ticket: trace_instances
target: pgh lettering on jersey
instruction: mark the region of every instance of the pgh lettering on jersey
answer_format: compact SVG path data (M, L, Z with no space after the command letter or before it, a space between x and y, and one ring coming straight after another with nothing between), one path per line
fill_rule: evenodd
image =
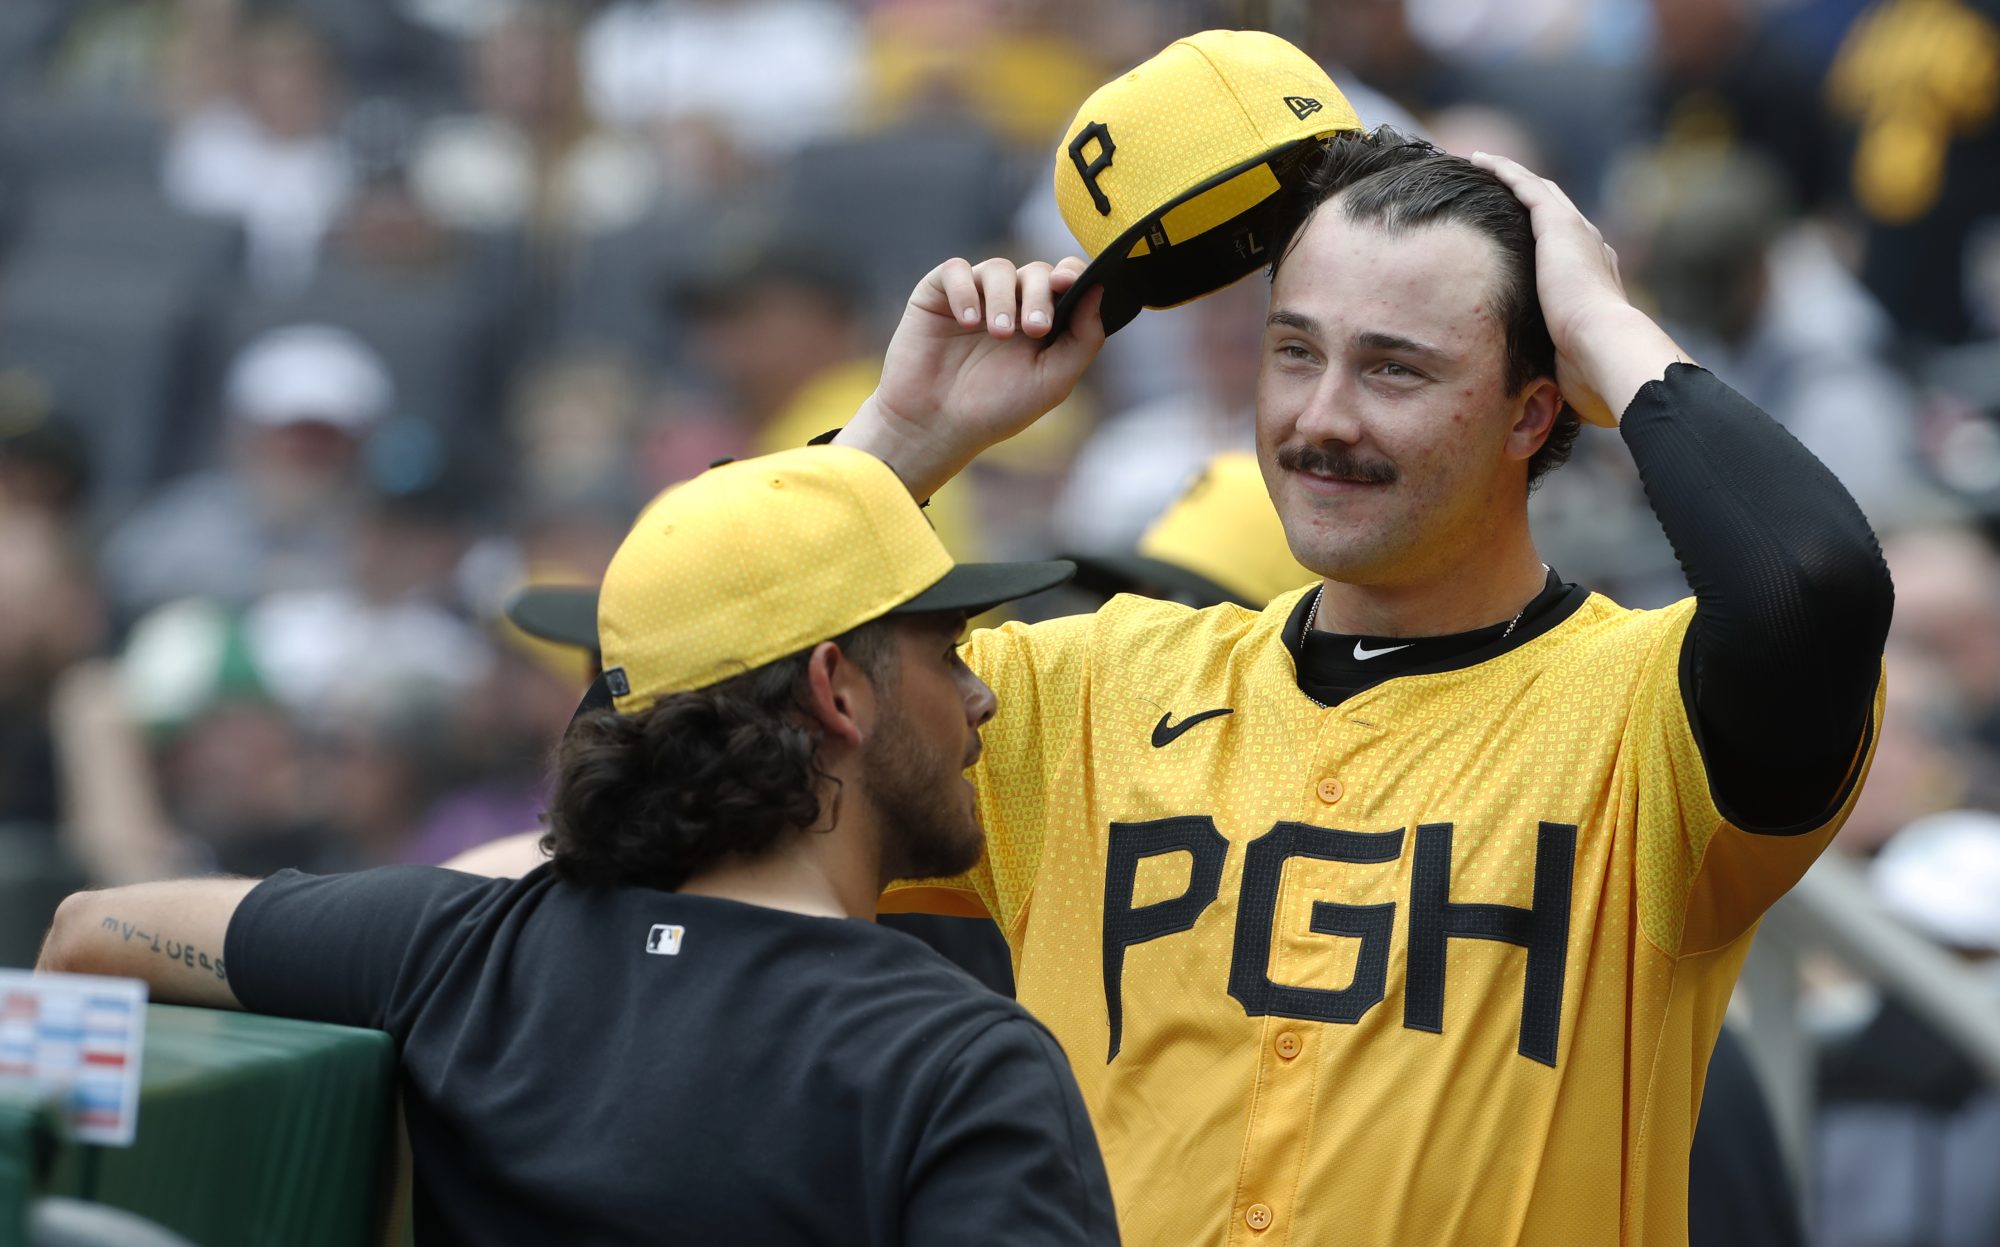
M1683 699L1679 657L1694 603L1636 612L1581 591L1499 652L1455 669L1396 677L1325 709L1300 692L1285 629L1302 612L1303 590L1258 613L1118 598L1093 615L975 633L966 659L1000 697L975 778L989 852L967 877L897 884L883 907L992 914L1013 946L1020 998L1056 1033L1073 1063L1101 1138L1127 1242L1150 1244L1638 1243L1685 1221L1687 1156L1703 1070L1756 919L1803 872L1844 818L1869 757L1882 700L1836 807L1810 825L1757 835L1732 826L1715 805Z

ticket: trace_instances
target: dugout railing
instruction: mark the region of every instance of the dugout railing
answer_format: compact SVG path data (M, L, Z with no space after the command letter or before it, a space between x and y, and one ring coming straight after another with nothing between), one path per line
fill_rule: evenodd
M1957 957L1889 915L1879 903L1858 866L1837 852L1828 852L1765 917L1736 991L1742 1031L1762 1078L1775 1122L1802 1200L1809 1202L1818 1038L1807 1027L1803 1002L1805 962L1821 950L1901 1003L1958 1047L1995 1087L2000 1087L2000 1003L1987 983Z

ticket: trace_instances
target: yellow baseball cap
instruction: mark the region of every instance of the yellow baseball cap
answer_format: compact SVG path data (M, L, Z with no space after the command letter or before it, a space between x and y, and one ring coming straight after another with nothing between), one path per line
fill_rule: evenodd
M1056 156L1055 189L1062 215L1091 261L1081 278L1057 305L1057 331L1089 286L1104 286L1101 316L1107 333L1124 326L1144 307L1171 307L1228 285L1272 260L1266 248L1286 197L1278 192L1297 182L1317 139L1362 126L1354 110L1316 61L1278 36L1261 32L1210 30L1181 39L1138 67L1099 88L1080 108Z
M721 465L664 492L645 509L614 555L598 593L597 634L605 670L601 678L613 706L623 714L643 710L663 695L700 689L809 648L886 615L955 611L971 613L1060 584L1075 571L1069 562L954 564L902 481L880 459L850 447L826 446L795 449Z
M1281 594L1319 579L1292 558L1280 520L1269 495L1255 455L1247 452L1225 452L1214 457L1178 500L1148 527L1131 556L1077 557L1079 587L1109 594L1157 586L1199 607L1230 601L1258 610Z

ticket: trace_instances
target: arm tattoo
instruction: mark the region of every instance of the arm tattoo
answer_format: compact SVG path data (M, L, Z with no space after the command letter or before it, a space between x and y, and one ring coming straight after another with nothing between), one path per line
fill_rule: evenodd
M183 964L188 968L212 973L220 981L227 982L225 963L220 955L214 957L190 944L183 943L156 933L149 933L113 916L106 916L100 923L100 929L119 935L123 942L129 944L136 942L153 953Z

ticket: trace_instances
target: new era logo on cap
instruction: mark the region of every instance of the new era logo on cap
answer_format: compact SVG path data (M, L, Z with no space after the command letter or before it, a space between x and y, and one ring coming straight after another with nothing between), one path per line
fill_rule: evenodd
M1322 109L1322 105L1319 100L1307 97L1293 95L1284 97L1284 102L1288 105L1297 118L1303 120Z

